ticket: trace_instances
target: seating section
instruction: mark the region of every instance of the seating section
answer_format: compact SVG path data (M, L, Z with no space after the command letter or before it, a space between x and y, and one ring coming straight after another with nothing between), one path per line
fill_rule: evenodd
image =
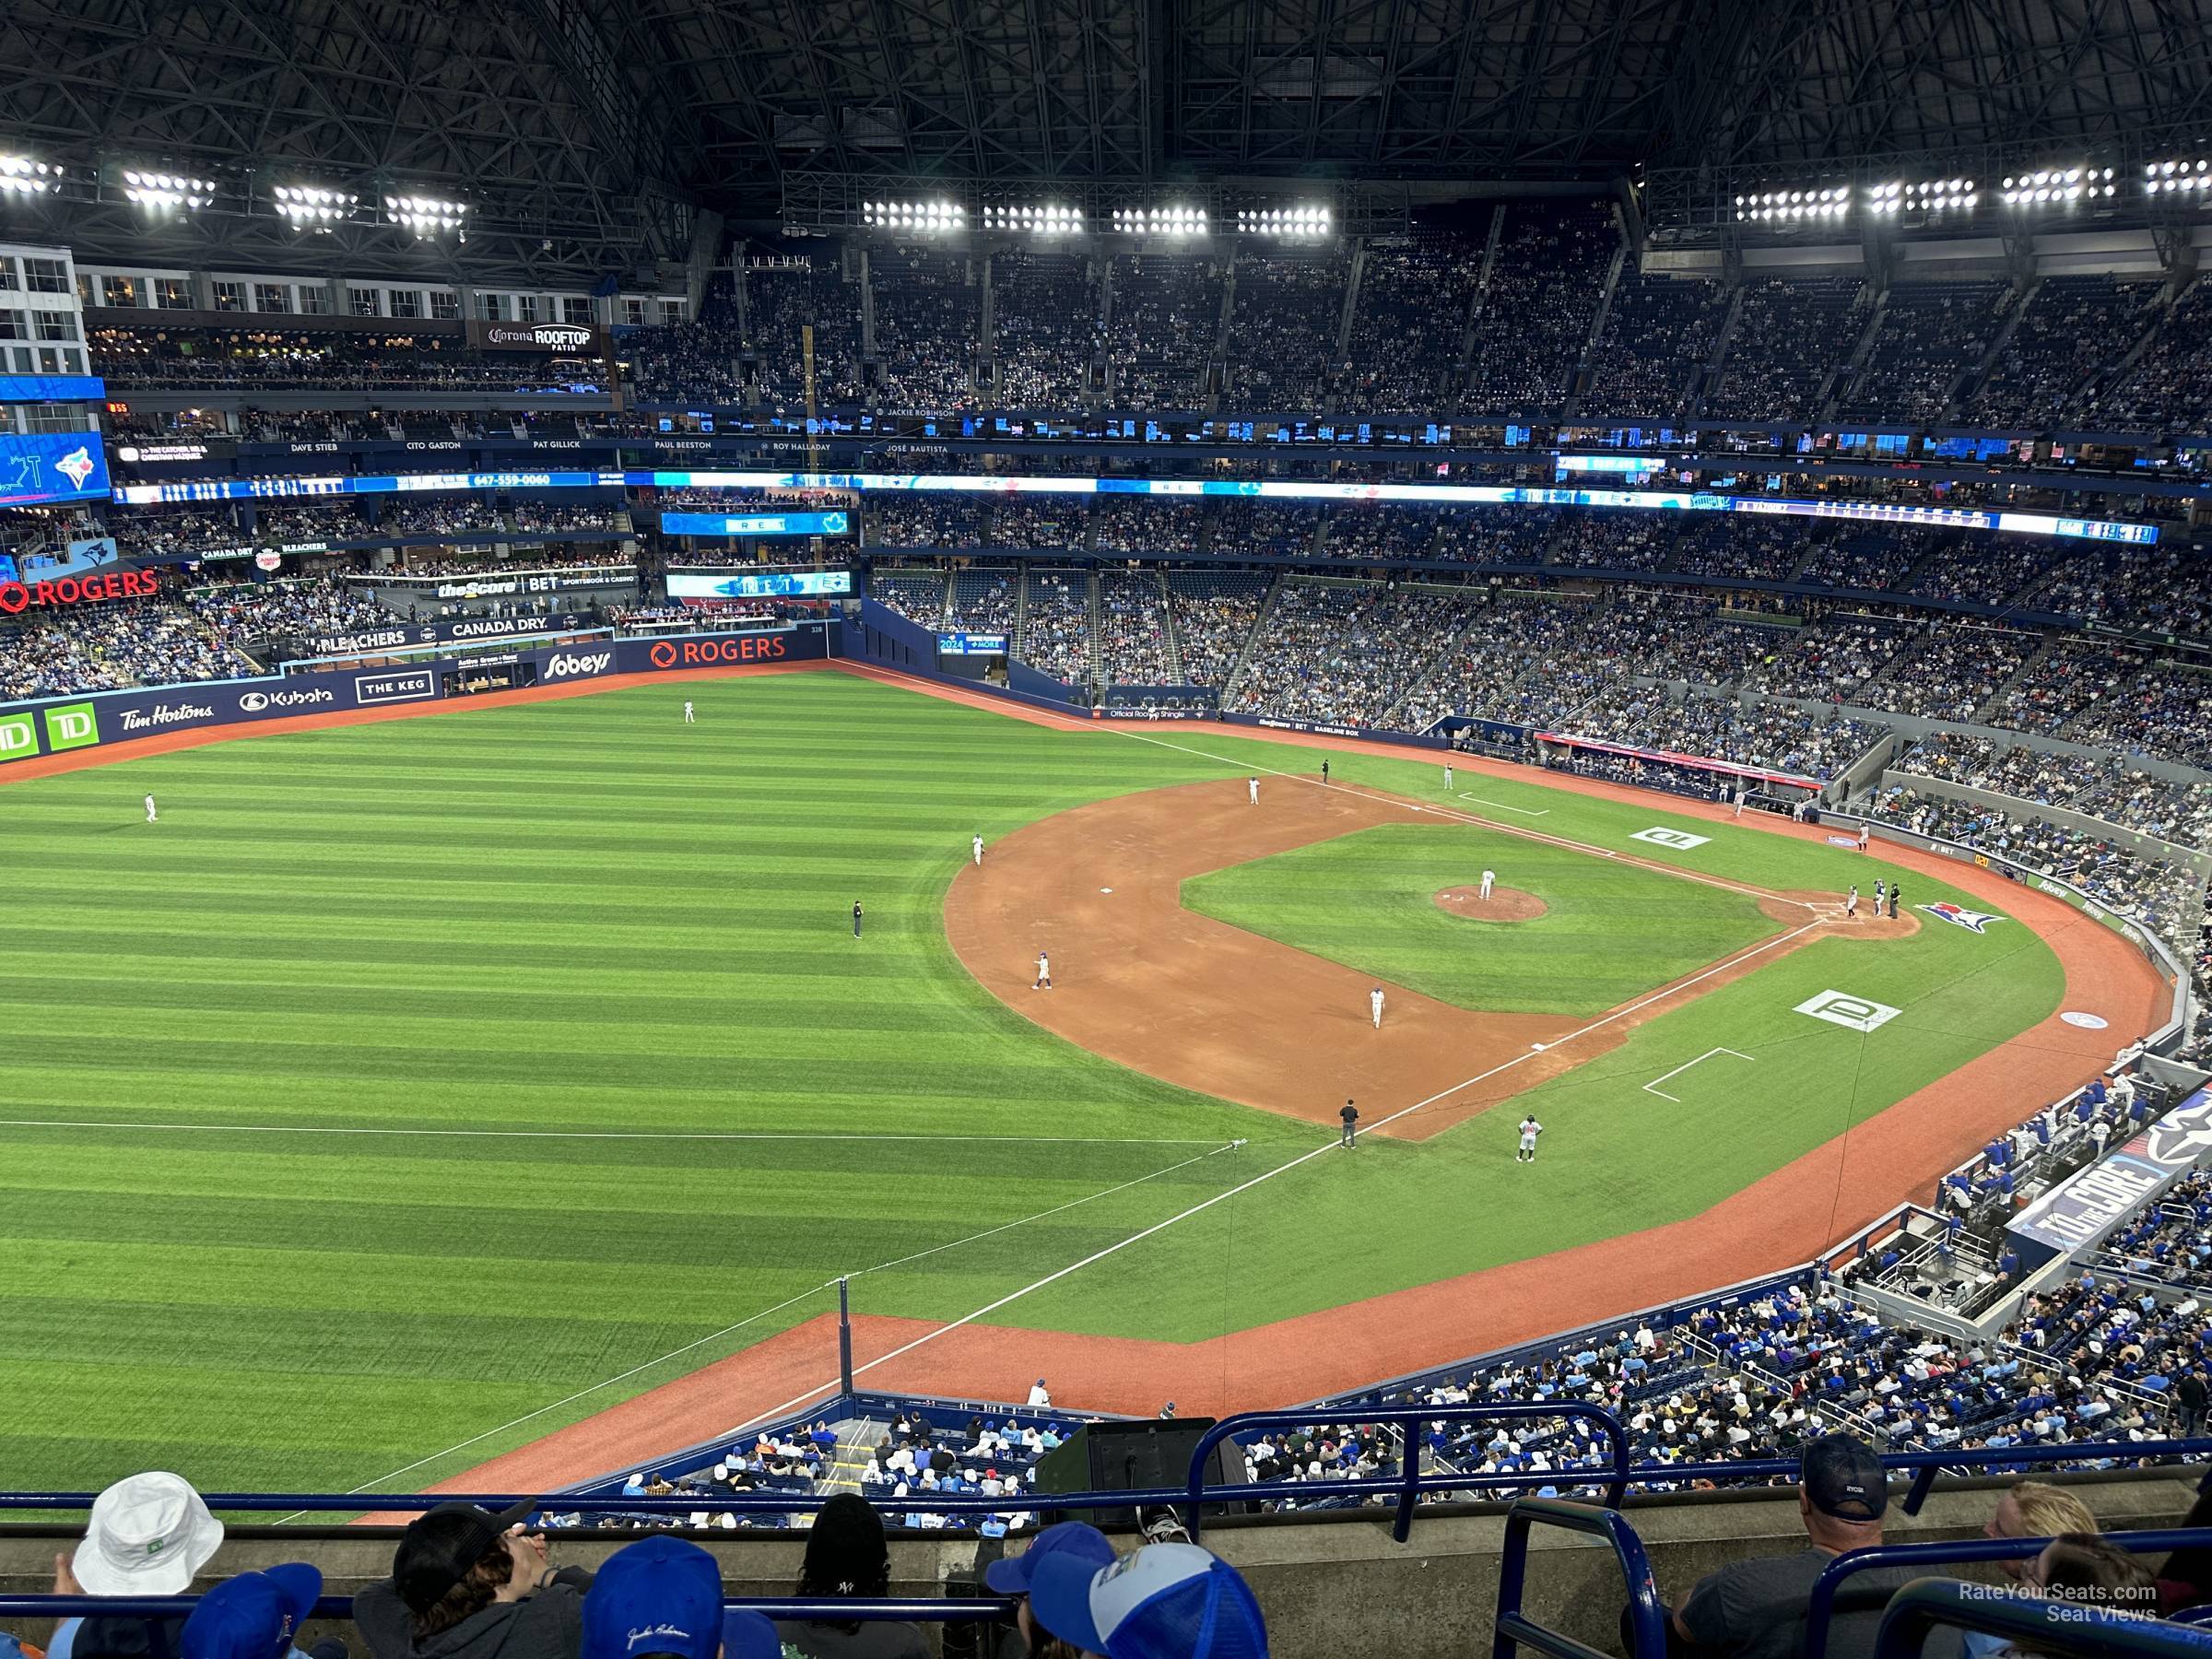
M1379 725L1402 695L1412 688L1429 657L1476 606L1476 600L1433 590L1287 581L1278 589L1252 640L1244 669L1224 704L1244 712L1366 725ZM1406 639L1426 642L1412 652L1401 648Z
M1071 685L1088 686L1090 681L1089 580L1087 572L1032 570L1029 571L1025 615L1021 631L1020 654L1030 665Z
M1930 421L1944 416L1960 382L1980 364L2000 323L2006 283L1992 280L1895 285L1888 291L1866 357L1840 408L1846 418Z
M1485 415L1540 417L1561 406L1592 330L1604 278L1620 245L1609 205L1598 203L1580 206L1510 206L1489 278L1476 317L1466 408Z
M1666 418L1678 413L1712 355L1727 312L1727 296L1710 281L1640 274L1625 268L1613 294L1594 356L1593 378L1579 405L1583 415Z
M2185 288L2157 325L2147 348L2124 368L2116 368L2080 402L2077 415L2080 424L2087 428L2162 430L2186 426L2200 431L2206 424L2205 412L2212 409L2212 288L2200 279Z
M867 594L908 619L934 631L944 622L947 589L944 571L933 569L900 570L878 569L869 575Z
M1253 630L1268 590L1268 579L1248 572L1171 571L1167 577L1172 623L1181 651L1185 683L1218 688L1225 686Z
M973 369L981 335L982 280L978 263L961 255L932 250L891 247L877 250L870 257L869 278L875 303L875 346L882 397L887 407L947 411L974 404Z
M1167 629L1167 600L1159 578L1155 572L1106 572L1100 576L1100 655L1108 685L1160 686L1178 682L1171 671Z
M1229 329L1226 394L1241 410L1303 413L1322 406L1323 388L1331 376L1345 304L1350 257L1339 249L1311 253L1240 252L1231 267L1235 291Z
M861 385L862 301L857 285L845 280L836 258L802 257L749 265L746 272L747 315L746 344L753 357L759 396L770 407L803 406L806 394L803 330L814 329L814 364L818 401L848 402L859 396Z
M2044 428L2061 421L2080 392L2141 336L2150 285L2121 281L2110 276L2053 276L2040 282L2028 297L2017 323L1979 388L1961 409L1961 420L1979 426Z
M1206 371L1220 322L1224 283L1218 269L1203 258L1148 253L1115 254L1111 263L1111 313L1105 333L1110 384L1105 399L1109 407L1126 410L1191 410L1200 408L1208 395Z
M1366 248L1339 388L1345 408L1355 413L1447 413L1460 407L1465 336L1484 250L1480 242L1454 236L1371 240Z
M1818 414L1822 394L1855 343L1854 309L1861 286L1855 277L1832 276L1798 279L1761 278L1747 282L1741 291L1736 322L1728 340L1716 385L1704 403L1708 418L1752 421L1808 419Z
M997 377L997 404L1008 408L1065 410L1079 406L1085 401L1101 338L1099 288L1089 261L1080 256L1002 250L992 254L992 356Z

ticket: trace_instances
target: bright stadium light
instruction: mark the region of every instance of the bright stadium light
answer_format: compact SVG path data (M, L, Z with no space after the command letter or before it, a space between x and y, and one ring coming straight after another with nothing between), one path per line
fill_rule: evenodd
M2083 165L2046 168L2004 177L1999 198L2008 206L2076 206L2084 202L2110 199L2118 194L2112 168L2099 168Z
M199 178L152 171L124 170L124 176L125 199L142 206L160 211L194 210L211 202L216 186L213 182Z
M2149 195L2188 194L2202 196L2212 190L2212 159L2200 158L2192 159L2171 159L2147 164L2145 169L2145 190Z
M276 208L296 229L328 233L335 224L351 217L359 203L359 195L316 186L278 185L272 191Z
M961 231L967 229L967 210L963 205L940 199L929 202L868 202L863 204L863 224L869 227L930 232Z
M1735 214L1736 220L1793 222L1812 219L1835 219L1847 213L1850 204L1850 187L1840 185L1757 192L1737 197Z
M1239 233L1292 239L1326 237L1333 233L1333 219L1329 207L1314 205L1300 205L1288 207L1237 210L1236 228Z
M58 170L23 155L0 155L0 193L26 195L46 194L59 181Z
M460 241L466 241L465 217L470 209L466 204L423 196L387 194L382 199L388 222L412 230L419 237L428 237L443 232L457 232Z
M1084 217L1081 208L1058 204L1048 203L1032 205L992 205L982 208L982 227L986 230L1026 231L1042 235L1080 234L1084 229Z

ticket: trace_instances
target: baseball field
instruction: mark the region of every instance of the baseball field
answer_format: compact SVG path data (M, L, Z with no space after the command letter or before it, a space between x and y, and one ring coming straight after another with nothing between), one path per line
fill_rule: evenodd
M830 1311L841 1275L861 1314L959 1338L904 1354L881 1377L977 1389L1031 1371L1021 1333L1125 1341L1171 1371L1182 1344L1217 1403L1289 1399L1637 1303L1593 1251L1706 1274L1733 1249L1652 1246L1794 1179L1772 1236L1743 1237L1742 1263L1863 1221L2095 1065L2153 1002L2115 935L2036 894L1999 903L1989 873L1867 853L1616 791L1571 790L1413 755L1323 750L1200 726L1041 725L835 671L700 680L188 747L0 784L0 848L11 890L0 947L1 1463L15 1488L88 1489L135 1466L175 1466L208 1488L413 1489L789 1334ZM1417 1294L1435 1299L1403 1346L1312 1342L1312 1320ZM1897 923L1840 918L1844 888L1906 882ZM1203 1345L1302 1331L1278 1367ZM1006 1374L934 1373L988 1337ZM1494 916L1464 894L1488 867L1513 900ZM1145 1409L1063 1373L1064 1401ZM1336 1108L1356 1092L1366 1135L1338 1150ZM1545 1124L1536 1163L1512 1157L1524 1112ZM2061 1025L2061 1006L2110 1018L2105 1033ZM1037 947L1051 949L1054 989L1031 991Z

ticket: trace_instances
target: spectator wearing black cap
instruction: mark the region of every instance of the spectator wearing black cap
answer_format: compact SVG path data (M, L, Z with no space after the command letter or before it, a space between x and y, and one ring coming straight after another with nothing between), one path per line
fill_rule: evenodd
M427 1512L407 1526L394 1553L392 1580L365 1587L355 1599L355 1620L375 1659L577 1659L581 1645L582 1595L593 1581L581 1568L550 1569L543 1535L524 1534L522 1524L538 1504L529 1499L497 1515L468 1504L446 1504Z
M859 1496L838 1493L824 1503L810 1530L795 1594L806 1598L871 1598L888 1595L890 1566L884 1525L876 1510ZM928 1659L928 1647L918 1627L908 1622L842 1620L805 1622L779 1621L776 1628L786 1648L815 1659Z
M1802 1451L1798 1509L1809 1544L1795 1554L1740 1560L1707 1576L1676 1603L1671 1634L1691 1653L1739 1659L1792 1659L1803 1651L1807 1604L1813 1585L1831 1559L1847 1551L1881 1545L1887 1494L1884 1470L1871 1448L1854 1436L1837 1432L1809 1441ZM1877 1570L1853 1576L1839 1597L1827 1647L1831 1659L1869 1659L1875 1650L1882 1606L1894 1590L1917 1575L1912 1569Z

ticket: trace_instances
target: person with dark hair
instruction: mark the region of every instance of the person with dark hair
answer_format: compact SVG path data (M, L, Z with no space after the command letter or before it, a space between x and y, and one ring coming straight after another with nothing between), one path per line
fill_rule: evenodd
M1063 1522L1040 1531L1022 1554L991 1562L984 1571L984 1583L994 1594L1017 1598L1016 1622L1022 1646L1014 1651L1026 1653L1029 1659L1076 1659L1076 1650L1037 1625L1030 1613L1029 1594L1038 1569L1055 1556L1065 1555L1088 1563L1095 1571L1111 1565L1116 1558L1112 1543L1093 1526L1082 1522Z
M827 1500L810 1529L795 1594L815 1599L874 1598L888 1595L890 1566L884 1525L876 1509L856 1494L841 1493ZM844 1620L841 1621L777 1621L776 1630L784 1645L812 1659L928 1659L928 1647L919 1628L911 1622Z
M523 1521L539 1506L534 1498L497 1514L463 1503L443 1504L419 1516L405 1529L394 1554L392 1579L364 1587L355 1598L355 1621L375 1659L577 1659L581 1647L582 1594L591 1587L591 1576L579 1568L550 1569L545 1537L523 1533Z

